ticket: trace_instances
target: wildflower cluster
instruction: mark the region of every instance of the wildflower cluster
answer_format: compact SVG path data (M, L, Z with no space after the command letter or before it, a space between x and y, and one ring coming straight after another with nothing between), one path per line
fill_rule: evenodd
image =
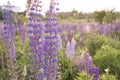
M54 2L56 1L51 0L50 7L49 11L46 13L47 17L46 18L46 22L45 27L43 27L41 17L42 6L41 4L42 2L38 0L34 0L32 6L31 5L29 16L30 14L29 21L30 21L29 25L29 29L28 34L29 32L30 48L31 55L30 57L31 61L30 66L31 70L30 68L31 74L30 79L42 80L44 79L48 80L52 80L56 79L56 70L57 54L55 52L59 49L55 48L60 45L57 44L58 41L62 42L59 40L59 36L57 35L58 31L58 24L57 13L55 12L55 5L57 5L59 4ZM56 8L57 11L59 9L57 8ZM44 33L43 31L44 29Z

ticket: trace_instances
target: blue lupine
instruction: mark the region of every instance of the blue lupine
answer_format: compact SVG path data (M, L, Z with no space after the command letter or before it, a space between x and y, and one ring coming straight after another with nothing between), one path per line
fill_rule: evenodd
M45 56L44 61L44 75L46 80L55 80L56 78L56 71L57 63L56 65L57 59L57 54L55 53L57 50L56 46L57 48L57 43L58 35L57 37L58 29L58 23L57 19L58 21L56 11L55 9L57 8L55 6L56 4L54 0L51 0L50 4L50 8L48 12L46 14L47 17L46 18L47 23L45 25L45 33L46 33L44 45L44 58Z
M4 25L2 31L2 35L4 36L2 36L5 48L7 63L7 69L9 77L10 80L17 80L16 69L16 62L15 64L16 58L16 52L14 40L14 27L12 21L12 6L11 6L9 1L8 0L8 4L4 6L3 15L3 20L4 18L3 23Z
M42 21L40 17L41 17L41 6L42 8L41 3L41 1L39 0L34 0L32 6L31 5L29 16L30 14L29 21L29 26L28 24L29 28L29 31L28 31L30 43L30 53L31 51L30 60L31 58L30 68L31 74L29 78L37 80L43 80L43 68L42 53L42 40L43 42L42 37L42 26L41 21Z

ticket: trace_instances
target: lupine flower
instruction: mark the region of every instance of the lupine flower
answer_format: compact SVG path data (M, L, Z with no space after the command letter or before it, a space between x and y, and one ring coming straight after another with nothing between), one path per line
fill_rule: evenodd
M76 40L75 42L74 38L72 38L71 45L71 52L74 58L75 55L75 50Z
M4 22L3 20L3 22L4 24L2 32L3 32L2 35L4 36L2 36L5 48L7 62L5 63L7 63L7 67L8 75L10 76L9 79L12 80L17 80L16 69L16 62L15 64L16 58L16 52L14 40L14 27L12 21L12 6L11 6L9 1L8 0L8 4L4 6L3 15Z
M26 24L25 26L21 18L19 17L17 20L16 30L19 34L22 44L25 45L25 43L27 35L27 29Z
M33 79L38 80L43 80L43 68L42 53L43 55L42 50L42 40L43 42L42 37L42 26L41 21L42 21L40 17L41 17L41 12L42 8L41 10L42 6L41 3L43 3L39 0L34 0L32 6L31 5L29 16L30 16L29 19L29 29L28 34L29 32L30 47L31 56L30 57L31 60L30 67L31 74L29 78L33 80Z
M66 45L66 57L71 59L73 56L71 56L71 51L70 53L71 48L70 41L68 41Z
M94 66L90 68L89 73L92 77L93 75L93 80L98 80L99 78L99 71L98 67L94 67Z
M69 40L66 46L66 57L70 59L73 59L75 56L75 47L76 43L74 39L74 37L71 42L71 44Z
M87 72L88 72L92 65L92 60L91 56L87 53L83 51L81 55L77 61L77 65L76 63L77 67L77 69L80 71L87 70Z
M20 27L20 34L21 40L23 45L25 45L26 38L27 36L27 32L26 34L27 29L25 25L24 25Z
M120 24L116 24L112 27L114 32L118 32L120 29Z
M64 32L62 32L61 38L65 45L66 47L67 41L67 37L66 37Z
M56 74L57 60L57 54L55 53L57 50L56 46L57 48L57 43L58 35L57 37L58 29L58 22L56 9L57 10L59 9L55 7L57 6L55 5L59 4L53 0L51 0L50 4L50 8L48 12L45 14L47 15L46 20L47 21L45 25L45 33L46 33L44 45L44 63L45 61L44 66L44 75L46 80L55 80L56 78Z
M99 74L99 69L97 67L93 66L92 59L90 55L88 55L90 54L85 52L85 51L83 51L80 57L77 58L76 62L77 70L81 72L83 71L87 72L87 74L91 75L91 77L92 75L94 80L98 80L99 76L98 78Z
M70 41L71 43L72 38L72 34L69 30L68 35L68 41Z

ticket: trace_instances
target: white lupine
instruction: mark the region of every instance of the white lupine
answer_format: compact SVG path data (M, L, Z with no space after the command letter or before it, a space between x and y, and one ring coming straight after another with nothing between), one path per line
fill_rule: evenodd
M71 57L70 48L71 50L70 45L70 41L68 41L66 47L66 56L67 58L71 58Z
M70 48L72 58L74 58L75 54L75 47L76 43L74 39L74 37L71 42L71 50Z
M76 43L74 39L74 37L71 42L71 44L69 40L66 46L66 57L70 59L73 59L75 55L75 47Z

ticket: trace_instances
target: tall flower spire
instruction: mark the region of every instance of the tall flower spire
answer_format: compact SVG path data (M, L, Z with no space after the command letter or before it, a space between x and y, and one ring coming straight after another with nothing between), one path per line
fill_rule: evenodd
M31 5L29 16L30 14L29 21L29 29L28 34L29 32L30 47L31 56L30 57L31 60L30 67L31 74L30 79L34 80L32 79L39 80L43 80L42 68L43 70L42 66L43 62L42 64L42 26L41 21L42 23L41 16L42 7L41 3L43 3L39 0L34 0L32 6Z
M12 7L9 1L8 1L7 5L2 6L4 7L3 14L3 20L4 18L3 24L4 24L2 32L3 32L3 37L2 35L3 39L5 48L6 56L6 57L7 61L6 59L7 67L7 71L9 72L7 72L9 76L9 79L12 80L17 80L16 69L16 52L14 40L14 28L12 20Z
M56 50L58 35L57 37L58 29L58 20L57 15L58 15L56 11L59 9L55 7L57 6L55 5L58 5L57 1L56 3L55 0L51 0L50 5L49 11L46 13L46 19L45 30L46 36L45 36L44 51L44 58L45 56L44 60L45 58L44 62L45 60L44 65L44 75L46 80L55 80L56 78L56 72L57 62L56 64L57 60L57 54L55 53L57 49Z

